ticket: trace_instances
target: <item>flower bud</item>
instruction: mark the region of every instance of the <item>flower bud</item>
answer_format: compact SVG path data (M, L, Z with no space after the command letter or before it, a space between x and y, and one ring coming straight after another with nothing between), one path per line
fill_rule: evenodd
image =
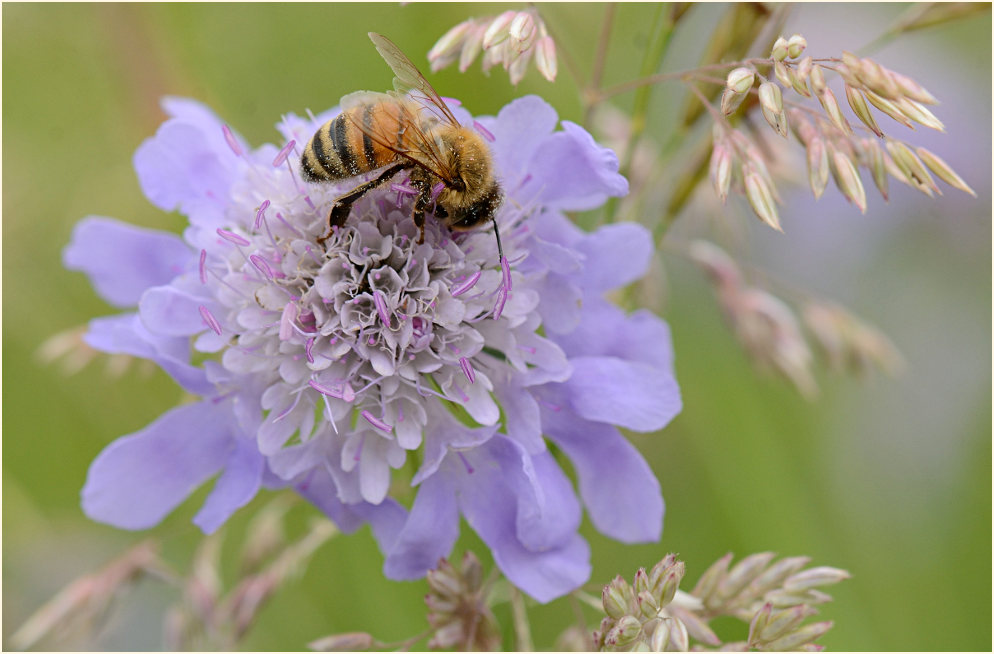
M714 147L710 164L710 176L716 193L723 203L726 201L730 186L732 169L732 156L731 149L724 144L719 142Z
M774 61L774 70L776 78L786 87L788 86L792 86L792 80L788 69L786 65L783 61Z
M719 587L719 593L722 597L729 598L734 597L754 579L761 573L775 556L773 552L764 552L751 555L744 558L731 569Z
M768 642L778 639L792 631L806 618L817 613L815 609L809 606L801 604L796 606L781 610L770 616L766 624L758 630L758 640Z
M786 138L788 130L787 117L783 107L782 95L779 86L771 82L763 82L759 88L759 99L764 117L773 129L782 136Z
M808 179L815 199L820 198L826 188L828 179L830 173L827 148L824 141L820 138L815 138L808 144L807 151Z
M922 147L917 147L916 152L922 162L940 178L948 184L956 188L972 195L976 198L977 195L969 185L943 160L933 153Z
M726 79L726 87L736 93L741 94L747 92L753 85L755 78L755 74L753 70L745 67L739 67L730 71Z
M427 55L428 60L433 64L438 60L443 59L451 59L461 50L466 37L474 27L473 21L469 20L458 24L452 28L441 37L430 50Z
M634 594L631 588L619 574L612 582L604 587L602 593L602 602L605 612L609 616L617 620L623 616L628 615L634 605Z
M790 591L804 590L818 586L833 584L852 577L847 571L833 567L823 566L812 568L796 573L787 579L783 585L784 589Z
M480 25L475 25L467 34L460 54L458 67L460 72L465 72L473 62L482 50L482 43L485 29Z
M641 632L641 622L636 618L630 615L626 615L619 619L615 626L605 635L605 645L610 648L615 649L621 649L632 643L637 639Z
M517 16L518 12L511 10L504 12L495 18L485 32L483 39L483 47L488 50L493 47L503 42L509 37L511 24Z
M752 648L759 640L759 635L763 629L765 629L771 617L773 608L771 602L766 602L755 614L750 622L748 637L748 642Z
M833 172L836 184L846 197L860 209L861 213L865 213L867 208L865 192L858 173L852 161L846 154L839 150L833 150L831 159Z
M817 95L820 95L827 90L827 85L825 81L822 67L817 64L812 64L809 75L811 91Z
M374 643L374 639L370 634L362 632L352 632L328 636L312 642L307 645L312 651L362 651L370 649Z
M925 104L937 104L938 100L926 89L914 80L896 72L891 71L890 74L904 96Z
M791 651L798 650L801 646L811 642L830 630L834 623L830 621L809 624L790 634L765 644L764 648L773 651Z
M871 90L883 97L894 100L902 96L901 91L895 80L891 77L889 71L877 63L872 60L867 58L859 61L860 66L858 71L854 71L863 83Z
M941 132L945 131L944 124L928 109L921 104L904 96L894 100L894 104L900 112L909 118L927 127Z
M935 192L940 192L934 181L916 155L903 143L888 139L884 144L899 169L906 175L914 187L930 196Z
M845 89L847 100L853 111L862 122L875 134L879 137L883 136L882 132L879 128L870 110L864 97L857 89L853 88L850 84L846 83Z
M794 34L787 40L787 53L790 58L797 58L803 53L807 45L806 39L802 36L798 34Z
M913 128L912 121L900 111L894 103L868 90L864 90L864 94L867 100L878 109L897 121L909 128Z
M535 18L530 11L521 11L514 18L508 31L510 35L517 43L517 48L519 52L523 52L532 46L538 36L538 28L535 24Z
M654 652L665 652L670 641L671 627L672 619L660 619L657 623L650 639L650 650Z
M691 594L705 601L714 593L720 581L726 573L730 562L733 557L733 553L729 552L714 563L704 572L691 592ZM713 246L710 247L724 255L724 252Z
M783 231L780 225L779 218L774 203L772 193L768 184L750 163L743 166L743 172L747 198L756 215L765 223L778 231Z
M671 618L670 637L670 648L675 651L689 651L689 635L686 627L681 620L675 618Z
M682 561L678 561L672 566L671 566L663 577L656 591L659 604L662 608L666 606L673 600L685 573L685 565Z
M822 92L817 94L818 99L832 123L846 135L852 135L853 131L851 126L843 114L833 92L826 87Z
M548 81L553 82L557 74L557 61L555 44L553 40L550 36L546 35L539 38L537 43L535 52L536 66L538 70Z
M522 80L527 70L527 67L533 54L533 50L526 50L516 56L510 64L508 71L511 84L516 85Z
M648 590L644 590L638 594L637 599L639 614L647 620L652 619L658 616L661 606L653 594Z
M770 55L773 60L778 61L784 60L788 55L788 41L781 36L777 38L774 44Z
M876 139L870 138L865 138L861 142L864 155L866 159L866 166L870 171L875 184L880 192L885 201L888 200L888 178L884 155L882 150Z

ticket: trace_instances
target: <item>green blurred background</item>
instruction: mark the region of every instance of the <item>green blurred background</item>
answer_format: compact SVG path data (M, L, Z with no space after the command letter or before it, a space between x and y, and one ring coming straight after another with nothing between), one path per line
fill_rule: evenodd
M833 650L987 650L991 609L991 378L990 13L912 35L873 54L880 62L918 79L944 102L937 110L949 133L905 135L945 157L979 193L977 200L952 190L934 202L901 187L887 206L872 191L868 216L860 216L832 190L817 204L801 190L784 198L785 237L766 230L741 210L755 261L816 292L838 300L891 335L910 365L902 378L857 380L820 376L821 398L808 403L780 381L757 376L722 324L708 285L685 262L665 258L665 296L653 303L672 325L685 410L662 434L632 436L659 476L668 506L662 543L625 547L583 526L594 552L591 589L676 551L686 562L691 582L718 556L768 550L850 570L854 578L830 590L836 599L822 611L837 627L820 641ZM73 5L3 4L3 428L3 644L28 615L72 579L97 567L143 537L88 522L77 501L90 460L112 439L141 428L179 400L180 390L161 372L110 377L99 362L71 376L37 358L38 345L54 334L110 312L82 275L63 270L60 255L76 220L93 213L178 233L184 219L155 210L142 196L131 165L132 153L163 119L157 100L166 93L202 99L253 144L274 141L280 113L324 110L353 89L386 89L391 76L364 34L386 33L419 64L435 40L458 20L502 11L499 5L423 4ZM322 547L302 577L292 582L267 606L243 646L248 650L297 649L330 632L366 630L387 641L424 630L423 582L395 583L381 577L381 557L366 529ZM444 71L430 77L443 94L459 98L474 113L493 113L518 94L541 93L565 119L581 120L576 84L561 59L559 80L547 84L533 69L516 89L502 71ZM802 32L814 56L832 56L868 43L905 7L900 5L803 5L791 16L786 33ZM90 649L155 649L161 647L161 615L176 593L160 585L143 583L99 639L66 645ZM542 6L547 22L584 76L588 74L604 12L602 4ZM620 6L605 74L607 84L631 79L640 63L652 6ZM203 490L150 534L162 539L165 557L183 568L200 538L190 519L205 494ZM675 66L694 64L723 7L695 7L672 47ZM547 648L573 618L568 603L529 607L536 643ZM651 133L664 134L684 93L676 83L654 92ZM699 197L678 224L683 235L704 234L714 205ZM234 553L250 516L272 495L265 495L235 516L226 533L226 553ZM301 505L290 516L300 526L313 511ZM501 606L497 615L508 629L509 612ZM627 110L632 97L620 96L616 106ZM478 543L468 534L458 549Z

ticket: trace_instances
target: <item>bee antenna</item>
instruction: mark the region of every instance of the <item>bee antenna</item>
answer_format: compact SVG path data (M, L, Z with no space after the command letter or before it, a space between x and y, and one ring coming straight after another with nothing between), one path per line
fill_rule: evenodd
M499 256L499 260L503 268L504 255L502 245L499 232L498 224L495 216L493 216L492 219L494 226L495 235L496 237Z

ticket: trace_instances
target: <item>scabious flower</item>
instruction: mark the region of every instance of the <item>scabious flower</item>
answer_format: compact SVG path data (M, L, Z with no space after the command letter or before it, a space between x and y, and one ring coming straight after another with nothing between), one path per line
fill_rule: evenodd
M553 108L535 96L513 101L495 117L474 118L454 107L462 123L475 126L489 140L506 198L498 215L508 265L502 267L489 229L455 234L430 217L420 246L403 174L354 203L350 220L320 245L333 199L357 183L304 184L297 168L301 146L334 111L306 119L288 114L278 126L286 145L251 148L208 109L191 100L165 99L169 119L137 151L134 162L144 194L163 210L178 210L190 220L182 238L92 216L80 221L64 254L66 267L86 272L104 299L131 312L92 321L85 341L95 349L152 359L198 400L170 410L145 429L112 442L92 463L82 495L83 509L94 519L129 530L152 527L209 478L219 476L194 522L210 533L263 488L293 487L348 532L368 521L385 556L385 574L392 579L418 578L449 553L458 535L460 514L490 547L497 564L511 581L540 601L548 601L586 582L590 572L588 544L577 534L582 509L572 484L546 446L551 441L572 463L589 517L601 532L625 542L654 541L660 534L664 506L658 484L647 464L618 428L649 432L664 427L681 408L667 325L648 311L626 314L602 296L644 274L653 248L647 231L635 224L613 224L585 234L561 212L590 209L628 190L615 156L576 124L558 120ZM411 466L415 500L406 508L390 492L402 466Z

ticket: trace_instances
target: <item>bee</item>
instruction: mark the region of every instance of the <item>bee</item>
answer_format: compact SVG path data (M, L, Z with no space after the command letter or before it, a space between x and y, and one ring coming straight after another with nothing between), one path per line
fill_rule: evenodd
M424 242L425 212L434 205L433 215L455 231L470 230L489 220L493 222L500 260L505 261L495 215L503 200L501 187L495 177L489 148L480 135L459 123L437 92L399 48L384 36L370 32L369 36L377 50L394 72L394 91L386 93L360 91L342 97L340 114L320 127L308 143L301 158L302 176L309 182L337 181L381 169L379 175L337 198L329 212L327 233L318 240L323 243L332 233L335 226L342 226L348 217L352 204L369 191L385 183L402 171L408 171L409 182L417 192L411 217L420 231L419 244Z

